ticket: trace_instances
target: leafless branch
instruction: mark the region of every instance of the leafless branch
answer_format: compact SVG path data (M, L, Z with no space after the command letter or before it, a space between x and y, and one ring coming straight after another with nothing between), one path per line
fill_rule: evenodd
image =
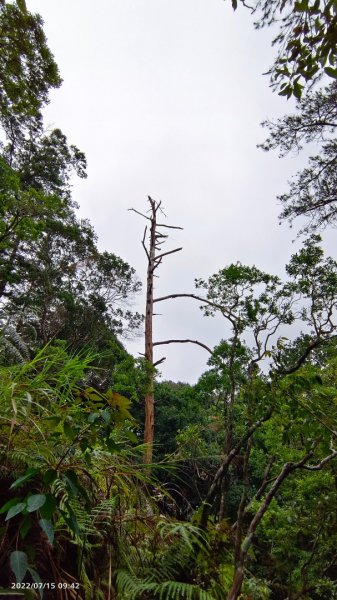
M322 338L318 338L315 340L310 342L305 350L301 356L295 364L291 367L287 369L277 369L276 372L281 375L286 375L291 374L297 371L302 365L310 354L312 350L319 346L323 341Z
M183 228L178 226L174 226L170 225L162 224L157 223L157 227L166 227L164 228L174 229L183 230Z
M265 469L261 485L254 496L250 501L245 510L245 514L251 506L254 501L259 500L262 496L267 486L271 483L277 479L277 477L273 477L272 479L268 479L269 474L272 467L275 461L275 456L271 456L268 461ZM231 529L235 529L237 525L237 521L232 525Z
M166 359L166 357L164 357L160 359L153 363L153 367L155 367L163 363Z
M187 298L192 298L209 305L220 310L223 310L223 307L205 298L197 296L197 295L189 293L181 293L177 294L172 294L157 298L154 299L153 302L159 302L164 301L168 299L182 298L186 297Z
M302 468L307 470L314 471L321 470L324 466L326 464L336 457L337 455L337 450L333 450L331 454L327 456L318 463L319 464L313 465L303 465Z
M146 219L150 221L152 219L146 215L145 215L137 210L133 208L131 208L127 210L132 211L138 214Z
M211 354L213 354L212 350L207 346L201 342L200 342L196 340L186 339L182 340L178 339L170 339L172 340L168 340L156 342L153 343L153 346L164 345L174 343L192 343L198 345L206 350Z
M214 308L219 310L225 318L227 318L232 324L234 328L237 320L230 310L220 305L205 298L198 296L194 294L184 293L179 294L173 294L153 299L153 303L163 301L169 299L182 298L186 297L187 298L192 298L197 300Z
M168 255L179 251L182 250L182 247L180 247L173 250L165 252L160 255L156 256L155 259L156 260L163 258L163 257Z
M142 245L146 254L148 261L150 261L150 257L149 253L145 244L145 239L147 230L147 226L146 226L144 231L144 235L142 241Z

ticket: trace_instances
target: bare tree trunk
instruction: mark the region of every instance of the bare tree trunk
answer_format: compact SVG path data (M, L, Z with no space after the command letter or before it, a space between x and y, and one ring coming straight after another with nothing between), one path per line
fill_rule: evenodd
M158 223L157 218L158 211L161 211L161 202L156 202L151 197L147 197L150 204L150 216L144 214L134 209L130 209L143 217L150 222L149 239L149 244L147 248L145 241L147 232L147 226L145 229L142 244L146 254L148 263L147 272L146 304L145 317L145 351L144 355L146 360L147 378L145 396L144 444L146 444L144 455L144 463L148 465L152 464L153 454L154 430L154 367L166 359L162 359L154 363L153 356L153 327L154 281L154 272L161 263L164 256L180 251L183 248L177 248L164 253L160 252L161 245L166 241L167 235L162 233L160 229L164 227L172 229L183 229L179 227ZM171 343L169 340L161 343ZM157 341L157 345L161 344Z
M242 543L245 510L247 505L248 494L249 488L249 459L251 451L252 445L252 438L248 439L244 455L243 474L243 489L237 515L236 532L235 546L234 559L235 566L238 570L240 567L241 543Z
M233 581L232 586L227 596L227 600L237 600L240 594L244 576L243 567L239 566L235 571L235 573Z
M193 343L203 348L212 354L212 350L208 346L197 340L187 339L173 339L153 342L153 307L154 303L173 298L184 297L192 297L208 304L213 304L208 301L191 294L176 294L154 299L154 273L161 263L164 257L182 250L181 247L165 252L161 252L161 247L165 242L169 235L162 233L162 228L175 229L182 229L181 227L158 223L157 217L158 213L162 213L161 202L156 202L149 195L148 200L150 204L150 216L144 214L133 208L129 209L138 214L150 222L149 235L149 242L146 246L147 226L145 228L142 244L148 260L147 275L146 304L145 317L145 351L144 355L146 360L147 376L145 399L145 410L144 443L147 445L144 453L144 461L146 465L152 464L154 435L154 423L155 419L154 410L155 405L154 390L154 383L155 367L166 359L164 357L154 363L153 352L154 346L165 345L173 343Z
M149 249L147 254L148 258L147 279L146 301L145 324L145 358L147 362L146 368L148 373L145 396L145 414L144 437L144 442L146 446L144 454L144 462L149 465L152 461L154 434L154 381L153 358L153 286L155 263L156 227L156 207L154 201L149 198L152 211L150 233L150 242Z

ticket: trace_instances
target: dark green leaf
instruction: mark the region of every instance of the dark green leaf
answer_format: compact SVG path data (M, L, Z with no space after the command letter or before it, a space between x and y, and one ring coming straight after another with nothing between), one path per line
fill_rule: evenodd
M69 527L71 531L77 535L78 536L80 536L80 532L77 520L75 515L69 503L67 503L66 508L67 506L68 514L65 511L61 510L61 513L65 521Z
M31 519L29 515L25 515L25 516L20 526L19 531L20 529L20 534L23 540L25 538L31 527Z
M28 559L26 553L21 551L13 551L10 556L10 566L15 575L17 583L21 583L24 578L28 568Z
M0 510L0 514L2 514L6 512L13 506L17 504L21 499L22 498L16 497L7 502L2 506Z
M77 486L75 482L66 475L64 475L63 478L67 486L68 490L72 496L76 497L77 496L79 491Z
M106 409L101 412L101 415L103 419L106 424L110 424L109 423L111 419L111 415L109 409Z
M21 502L11 507L6 516L6 521L12 518L23 511L26 507L26 503Z
M295 1L294 10L299 12L308 11L309 7L308 2L308 0L303 0L301 1L296 2Z
M17 488L24 483L29 480L35 475L38 473L38 469L32 468L30 468L26 473L18 478L10 487L10 489L15 489Z
M57 471L54 469L48 469L45 473L43 479L43 480L45 484L50 484L54 482L56 480L57 476Z
M66 437L72 441L73 441L77 434L77 429L69 424L66 420L63 424L64 433Z
M39 519L39 524L42 529L46 535L50 544L52 545L53 544L54 536L54 529L51 521L46 519Z
M56 507L56 499L53 495L49 494L47 494L45 503L44 504L40 509L41 518L49 520L55 511Z
M42 581L39 575L33 568L29 567L28 569L31 575L34 582L38 584L42 584ZM40 597L42 600L43 596L43 587L41 586L38 588L39 590Z
M27 508L28 512L33 512L37 510L43 506L46 501L46 496L42 494L31 495L27 500Z
M92 424L100 418L100 414L96 412L97 413L90 413L87 419L88 423Z
M330 67L326 67L324 70L327 75L332 78L337 79L337 69L335 68Z
M294 83L293 92L294 96L298 99L300 99L302 95L303 86L297 82Z

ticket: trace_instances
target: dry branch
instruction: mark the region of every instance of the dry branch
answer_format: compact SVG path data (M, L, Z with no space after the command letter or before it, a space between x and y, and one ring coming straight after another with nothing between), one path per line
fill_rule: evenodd
M127 210L132 211L138 214L148 220L151 220L151 218L146 215L145 215L137 210L133 208L131 208Z
M167 344L176 343L192 343L197 345L203 348L209 352L211 354L213 354L213 351L207 346L201 342L197 340L185 339L170 339L172 340L167 340L156 342L153 343L153 346L163 345Z
M174 226L163 224L159 224L158 222L157 227L163 227L171 229L174 229L183 230L183 228L178 226Z
M175 253L183 249L180 247L173 250L163 253L162 254L155 257L155 261L156 260L160 259L167 255Z

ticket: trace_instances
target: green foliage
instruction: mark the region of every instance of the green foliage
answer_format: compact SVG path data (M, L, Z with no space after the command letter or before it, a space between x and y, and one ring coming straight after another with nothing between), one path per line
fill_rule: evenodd
M136 600L149 593L150 593L152 598L157 598L160 600L178 600L182 599L191 600L214 600L213 596L196 586L182 582L174 581L157 582L150 580L140 580L129 573L124 571L117 572L117 589L120 591L122 599Z
M156 458L171 454L176 450L176 443L175 439L178 432L183 431L185 427L190 426L194 423L201 423L203 408L191 385L164 381L155 384L156 418L156 441L155 454Z
M83 552L92 560L97 536L106 544L117 507L121 510L122 501L118 499L120 493L129 495L143 479L142 471L135 468L128 439L133 427L133 420L129 410L130 401L112 390L102 393L81 384L93 357L69 356L61 347L50 347L40 352L31 362L1 368L1 408L0 439L2 499L0 512L7 531L12 533L5 543L5 553L0 560L11 557L12 569L21 581L28 568L42 575L50 569L40 548L48 544L53 563L58 564L57 556L65 540L71 540ZM76 563L72 574L81 581L81 572L76 573ZM16 539L18 550L10 546ZM107 501L98 499L107 493ZM38 538L38 546L31 555Z
M323 228L330 224L334 224L336 219L336 191L335 168L337 152L336 141L334 137L337 121L337 86L335 81L328 86L316 91L310 90L298 104L296 112L285 116L275 122L266 121L262 124L269 129L269 138L260 146L265 150L278 149L281 157L293 151L298 152L302 150L304 145L314 142L319 150L316 155L311 156L307 167L300 171L291 182L289 192L279 197L283 205L281 219L288 219L291 223L296 216L306 216L307 223L303 231L308 231Z
M111 342L121 332L133 332L142 323L142 316L127 308L127 299L141 289L134 270L122 259L111 253L97 251L95 232L87 221L78 219L75 210L77 206L71 197L70 177L74 171L80 177L86 177L86 160L84 155L74 144L69 144L63 132L57 128L48 133L44 133L41 110L48 101L49 89L61 85L57 67L47 46L41 18L14 4L2 2L0 8L2 55L0 69L0 124L4 140L0 149L0 326L18 332L31 352L57 337L65 339L75 347L97 344L102 337ZM8 360L18 359L17 346L10 346L7 334L2 339L7 343Z
M28 561L27 556L24 552L18 551L12 551L10 558L10 564L11 568L15 575L17 583L21 583L24 578L26 573L28 569Z
M27 134L34 134L40 130L42 121L41 110L48 101L49 88L60 87L61 81L57 66L46 42L46 38L42 27L43 23L41 17L29 13L15 4L3 1L0 7L1 54L0 63L0 115L2 125L9 140L8 150L10 155L16 145L21 143Z
M129 309L127 300L141 288L133 268L115 254L98 250L95 232L88 221L78 219L70 187L71 173L85 178L86 157L58 128L45 134L41 115L50 90L61 82L43 33L41 18L28 12L24 1L12 3L0 1L2 56L0 60L0 124L3 136L0 160L0 410L0 593L6 594L11 582L54 582L80 585L79 590L44 590L45 600L75 597L79 600L226 600L242 569L235 600L282 598L336 598L335 546L337 540L335 442L337 428L336 351L337 262L323 255L318 235L308 238L287 265L287 282L237 261L206 279L196 279L196 286L205 292L204 314L211 317L218 311L225 318L224 337L211 355L207 371L195 386L171 382L156 383L156 457L160 462L151 470L141 462L144 448L139 444L143 417L141 406L149 365L128 355L117 336L137 330L143 318ZM298 178L285 201L284 217L310 213L315 227L334 220L335 158L334 126L336 85L333 81L325 90L305 95L297 114L268 126L271 132L264 149L280 147L283 153L324 137L323 151ZM272 82L283 95L301 97L303 85L323 72L335 79L335 2L256 1L261 27L283 17L275 43L284 45L272 71ZM285 329L296 321L297 339ZM26 590L26 597L38 597L37 592Z
M146 598L150 593L152 598L165 599L214 600L214 597L199 585L189 583L185 581L187 573L193 568L193 555L198 551L202 553L207 552L207 540L204 534L197 527L187 523L172 522L160 520L157 523L157 534L152 542L154 546L149 553L148 544L144 545L144 538L138 547L138 551L142 558L141 562L137 561L137 565L133 563L129 570L121 569L116 572L116 587L121 599ZM160 546L163 539L164 545Z
M299 1L289 0L256 0L248 5L242 0L242 4L249 6L256 18L255 25L258 29L278 23L279 30L272 43L279 47L279 52L270 71L272 87L279 89L279 94L288 97L300 98L304 87L307 83L314 81L324 74L334 79L337 77L336 62L337 57L336 44L337 29L336 4L333 0L303 0ZM237 8L237 2L232 2L233 8Z
M254 600L269 600L271 597L271 590L269 586L265 581L252 577L246 579L243 586L243 592L241 595L243 600L248 597Z
M290 545L285 530L292 523L285 493L294 480L306 481L305 469L310 471L319 488L319 475L314 476L335 457L334 441L337 415L332 398L336 397L335 383L326 380L328 352L334 349L337 267L333 259L324 257L319 236L313 236L304 242L302 249L292 256L286 269L289 279L285 284L255 268L249 268L236 263L205 280L197 280L197 286L207 290L205 315L212 315L219 310L230 328L230 337L217 347L209 363L212 369L202 377L200 384L212 402L222 402L224 436L218 435L214 463L208 462L208 471L213 469L213 477L202 473L200 449L205 447L206 436L203 428L191 429L181 441L190 450L189 459L197 449L198 470L208 482L208 493L201 514L201 523L205 528L210 513L221 522L224 517L233 521L233 537L235 572L231 575L237 582L238 566L243 570L243 577L237 590L242 589L242 597L269 597L277 589L268 583L272 578L262 559L258 564L256 557L259 552L259 523L267 510L272 514L274 502L280 503L290 520L285 521L282 536L285 546ZM285 326L292 323L295 317L305 330L294 343L280 333ZM317 563L310 576L310 583L324 580L324 570ZM296 593L307 585L303 573L299 570L294 576ZM285 585L292 589L293 582L283 574L277 585ZM269 360L269 374L264 376L259 367L265 360ZM255 546L254 534L258 536Z

